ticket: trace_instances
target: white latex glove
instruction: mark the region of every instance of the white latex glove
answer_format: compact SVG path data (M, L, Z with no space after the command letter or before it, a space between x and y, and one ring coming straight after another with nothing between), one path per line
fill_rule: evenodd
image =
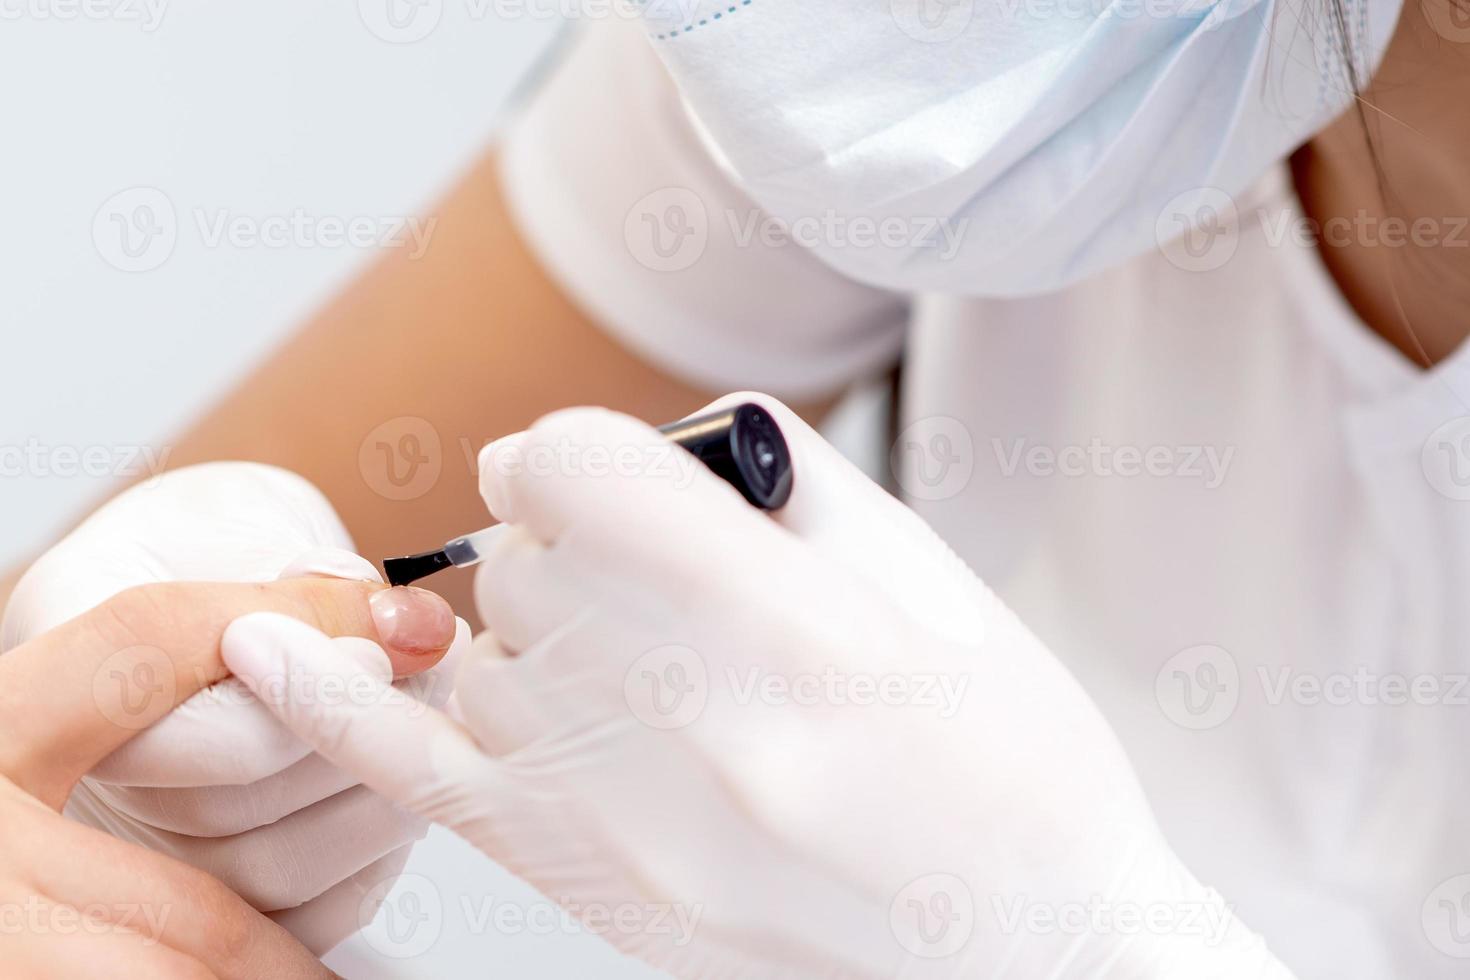
M388 700L342 709L265 696L291 729L385 795L449 827L562 903L624 950L679 976L1060 977L1256 978L1288 975L1215 893L1195 881L1164 841L1119 744L1084 692L1042 645L915 515L870 482L787 409L763 399L791 442L796 488L789 507L772 521L707 472L668 464L666 442L641 422L593 409L559 413L482 454L481 488L492 512L508 524L479 575L478 602L492 632L477 639L457 678L458 721ZM227 665L253 689L288 670L352 676L361 668L303 625L262 614L235 621L220 644Z
M381 881L398 873L426 827L421 818L400 810L321 757L280 725L234 678L205 690L116 752L78 785L65 807L68 817L204 869L284 926L319 956L367 923L361 899ZM352 553L351 539L327 500L305 480L285 471L252 463L219 463L177 471L117 496L35 563L17 584L0 627L0 651L12 649L132 586L169 581L261 582L314 575L380 582L374 566ZM418 696L442 703L449 695L454 649L446 661L423 675L398 683ZM468 647L468 629L460 622L457 649ZM384 663L380 679L388 684L394 671ZM364 644L343 644L338 653L347 655Z

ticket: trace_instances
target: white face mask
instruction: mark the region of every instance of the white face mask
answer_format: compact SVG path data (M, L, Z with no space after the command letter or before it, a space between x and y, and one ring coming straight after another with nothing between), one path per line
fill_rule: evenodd
M1332 0L670 0L648 0L647 30L693 112L744 188L776 218L807 229L800 239L848 276L888 288L1009 296L1052 291L1186 232L1182 214L1216 222L1218 208L1350 105L1353 92L1343 50L1352 50L1360 81L1376 66L1397 21L1401 0L1342 0L1346 23L1340 27Z

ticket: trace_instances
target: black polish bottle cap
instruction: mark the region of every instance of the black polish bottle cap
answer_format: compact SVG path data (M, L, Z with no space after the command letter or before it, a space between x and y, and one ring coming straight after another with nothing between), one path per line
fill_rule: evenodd
M778 511L789 501L793 486L793 468L788 445L778 425L765 409L751 402L728 410L694 418L663 427L660 431L701 460L710 470L733 486L753 505L765 511Z

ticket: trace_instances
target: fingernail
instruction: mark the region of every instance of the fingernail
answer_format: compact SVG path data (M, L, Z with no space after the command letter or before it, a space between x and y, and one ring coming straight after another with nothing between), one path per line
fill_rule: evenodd
M394 652L417 655L441 652L449 647L455 636L456 625L454 613L448 603L438 595L418 588L394 588L375 593L370 599L371 612L381 643Z

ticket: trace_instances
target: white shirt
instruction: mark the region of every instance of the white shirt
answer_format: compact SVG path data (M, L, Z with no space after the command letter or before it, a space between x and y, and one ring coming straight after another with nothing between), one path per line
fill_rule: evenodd
M1464 352L1424 374L1357 320L1292 222L1301 213L1284 167L1264 177L1224 236L1161 248L1057 295L1001 301L949 296L900 297L845 280L772 230L708 152L639 31L611 23L593 28L508 134L502 176L524 235L568 293L635 351L689 380L717 389L759 388L793 400L833 392L903 357L902 426L894 456L898 481L914 506L1077 674L1123 739L1170 842L1199 878L1218 889L1302 978L1452 977L1470 968L1470 661L1464 640L1470 633L1470 368Z

